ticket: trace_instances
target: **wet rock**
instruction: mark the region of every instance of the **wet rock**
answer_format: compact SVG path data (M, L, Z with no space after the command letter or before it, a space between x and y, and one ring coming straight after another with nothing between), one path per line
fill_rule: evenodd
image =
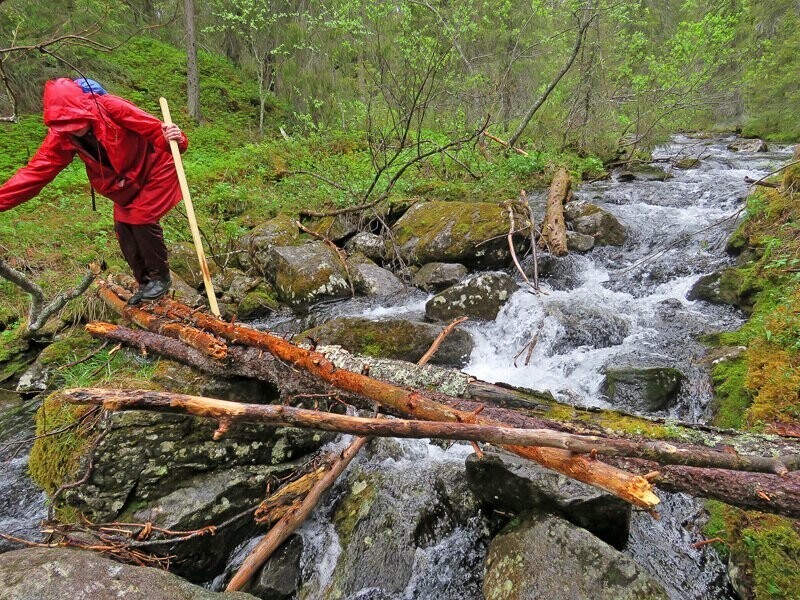
M596 245L602 246L606 245L617 246L622 246L627 238L627 232L624 226L610 213L594 205L587 204L578 216L571 221L574 231L581 234L592 236Z
M180 242L170 246L169 251L169 261L170 269L174 272L190 286L196 290L201 288L204 285L202 272L199 264L196 250L193 244L189 242ZM214 261L207 259L210 274L213 278L220 270Z
M615 406L621 405L645 412L652 412L662 410L667 407L677 398L684 376L679 370L668 367L647 367L619 366L621 367L607 367L604 385L604 393Z
M204 303L204 296L200 294L197 290L185 281L175 272L171 271L170 275L171 279L171 290L170 294L173 299L192 307L198 307Z
M762 290L755 281L746 281L739 270L731 267L711 274L700 277L690 290L686 296L688 300L701 300L716 304L730 305L739 308L748 314L752 312L756 295Z
M223 298L220 298L226 302L237 304L242 300L247 293L258 286L263 280L262 276L250 275L234 268L228 268L216 275L212 280L215 290Z
M245 591L263 600L288 600L295 597L300 581L300 561L303 549L303 542L299 534L291 537L283 544L278 549L270 558L264 566L256 575L251 586Z
M612 598L616 600L667 600L668 596L662 587L629 558L593 536L587 531L554 516L527 513L516 518L492 540L487 557L483 589L486 600L516 600L546 598L556 598L566 600L581 600L589 598Z
M357 464L349 473L344 484L345 491L334 506L332 518L341 551L338 555L328 585L322 590L315 590L313 581L303 585L298 597L331 598L434 598L479 597L481 564L488 539L496 525L481 514L479 501L470 491L464 479L463 464L459 462L432 463L416 450L407 455L409 444L392 440L375 440L371 446L372 462L381 464L380 469L371 469L366 465ZM422 444L415 442L410 447L419 448Z
M546 278L550 286L559 290L569 290L578 287L582 284L581 269L574 253L561 257L557 257L547 253L538 253L538 273L540 278ZM532 280L534 276L534 266L532 256L527 256L521 263L524 273Z
M634 180L637 178L633 172L625 170L622 170L615 173L616 180L619 182L629 182Z
M615 346L621 344L630 331L630 325L625 319L609 309L599 306L590 306L562 303L551 303L546 308L546 315L557 320L563 331L553 346L553 352L562 353L583 346L590 346L596 348L601 348Z
M382 261L386 255L385 242L383 238L372 233L366 232L360 232L355 235L346 242L344 248L350 254L360 253L372 260L376 262Z
M397 359L415 363L421 358L441 331L441 326L398 319L375 321L363 318L341 317L297 335L298 342L310 337L319 340L324 344L331 344L340 346L353 353L376 357ZM430 361L435 364L462 367L468 360L473 348L473 342L469 333L456 327L444 340Z
M634 168L633 172L637 180L646 181L665 181L674 178L674 175L655 165L639 165Z
M15 389L16 393L39 393L45 391L48 386L48 382L52 373L52 367L44 364L38 358L21 375Z
M556 513L578 526L587 529L604 541L621 550L627 541L630 523L631 510L629 504L611 494L535 465L510 453L489 451L480 459L474 453L466 459L466 474L470 489L480 498L493 507L517 513L535 509Z
M736 152L768 152L768 145L763 139L738 139L728 145L726 149Z
M594 247L595 241L594 236L579 233L575 231L568 230L566 233L567 241L567 247L569 252L585 253L589 251Z
M288 215L281 214L274 218L269 220L255 228L239 240L238 245L239 252L237 256L240 267L246 271L254 271L263 275L269 263L271 248L278 246L294 246L302 243L299 230L293 218Z
M691 157L684 158L678 159L672 162L673 167L679 169L684 170L688 170L697 168L701 165L701 161L699 158Z
M19 600L63 600L68 598L102 600L114 598L146 598L154 600L199 600L254 599L249 593L215 593L190 583L164 570L121 564L94 552L67 549L45 548L32 548L10 552L0 555L0 586L4 598Z
M357 293L373 296L393 296L404 291L406 286L393 273L379 266L363 255L357 254L346 260Z
M429 300L426 304L426 317L431 320L438 321L450 320L462 316L480 319L493 320L518 287L511 277L503 273L490 273L471 278L446 289Z
M509 221L506 209L493 203L447 202L436 201L432 202L420 202L412 206L393 227L392 231L401 254L407 261L421 265L432 262L462 263L470 267L497 267L507 265L511 259L506 237L509 227ZM521 255L528 242L528 236L519 235L517 252ZM529 216L520 214L515 221L519 224L527 222Z
M413 277L412 284L430 293L437 293L457 283L468 274L468 270L464 265L456 263L448 263L432 262L422 266Z
M277 246L270 249L268 263L265 269L265 275L276 291L280 300L294 307L307 306L324 299L349 297L351 292L344 267L337 254L322 241L318 241L300 246Z
M236 308L236 314L238 319L243 320L249 320L261 318L271 315L281 307L276 298L276 293L272 286L267 283L262 281L253 289L247 292L239 302Z

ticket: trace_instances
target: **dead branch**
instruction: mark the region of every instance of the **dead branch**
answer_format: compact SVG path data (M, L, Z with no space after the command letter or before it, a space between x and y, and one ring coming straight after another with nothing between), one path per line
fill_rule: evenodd
M462 316L455 319L443 329L435 339L429 348L416 364L419 365L425 365L436 352L444 340L453 330L456 326L468 320L467 316Z
M226 591L236 591L246 584L271 555L308 517L319 502L325 491L332 486L336 480L368 440L368 437L357 437L341 454L339 458L319 480L298 507L287 514L271 528L269 532L257 545L245 560L226 588Z
M565 256L568 252L566 238L566 229L563 205L569 193L571 183L569 173L566 168L562 167L555 173L548 194L546 212L539 243L542 248L549 248L551 253L555 256Z
M491 134L484 130L483 135L491 140L496 142L509 149L513 150L517 153L523 156L530 156L527 152L519 148L515 147L512 148L509 143Z
M534 292L538 292L537 287L532 284L523 270L518 260L514 246L513 235L515 231L515 219L512 205L508 202L503 202L502 204L507 210L510 222L509 231L507 235L508 247L517 270L523 279L531 288ZM531 228L534 226L531 222Z
M682 448L666 442L638 441L572 434L544 429L523 429L493 424L489 425L465 422L451 423L394 419L365 418L278 405L247 404L168 392L78 388L64 391L62 396L71 403L96 405L111 411L147 409L162 412L175 412L231 421L256 422L277 426L291 426L367 436L414 438L433 438L485 442L503 446L555 448L575 453L609 456L623 456L651 460L660 464L770 473L781 475L800 469L800 454L771 458L716 451L702 447Z

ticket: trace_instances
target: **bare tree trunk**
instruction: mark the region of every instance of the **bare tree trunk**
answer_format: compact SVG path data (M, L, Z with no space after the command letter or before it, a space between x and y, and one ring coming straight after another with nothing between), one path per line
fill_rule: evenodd
M199 80L197 60L197 45L195 23L195 11L194 0L184 0L184 9L186 36L187 60L187 92L188 96L187 100L189 116L196 124L200 122L201 118Z
M566 229L563 205L569 193L571 183L569 174L566 168L562 167L555 175L551 184L548 195L545 217L539 243L542 248L548 248L551 254L555 256L563 256L568 253L566 235Z
M533 105L528 110L517 129L508 141L510 147L515 146L520 137L536 113L546 100L562 78L567 72L575 61L583 41L586 30L597 15L593 14L585 20L579 23L577 34L573 49L568 59L546 89Z

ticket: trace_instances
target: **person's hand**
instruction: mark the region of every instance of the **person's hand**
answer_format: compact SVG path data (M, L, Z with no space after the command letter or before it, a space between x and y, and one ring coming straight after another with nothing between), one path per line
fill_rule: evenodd
M174 141L179 142L182 138L182 134L181 130L175 124L169 125L162 123L161 126L163 134L167 142L174 140Z

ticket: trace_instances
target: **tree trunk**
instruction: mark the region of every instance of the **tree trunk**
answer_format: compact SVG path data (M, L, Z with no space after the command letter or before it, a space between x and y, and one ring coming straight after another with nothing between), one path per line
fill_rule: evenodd
M556 173L549 189L545 215L540 240L540 247L549 249L550 253L555 256L562 256L568 254L566 235L566 229L563 206L570 190L570 176L566 168L562 167Z
M187 100L189 116L198 125L201 119L199 79L197 60L197 46L195 22L196 17L194 0L184 0L184 9L186 36L187 62L187 92L188 96Z

